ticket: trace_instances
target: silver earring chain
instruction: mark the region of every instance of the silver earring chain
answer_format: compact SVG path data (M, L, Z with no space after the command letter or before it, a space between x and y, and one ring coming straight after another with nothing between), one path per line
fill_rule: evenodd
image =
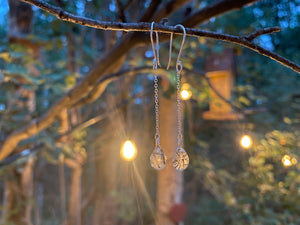
M153 60L154 78L154 94L155 112L155 117L156 125L155 123L156 134L155 132L156 147L157 147L161 148L160 141L159 124L159 99L158 82L157 69L158 65L158 61L155 59Z
M181 91L181 79L182 65L180 61L179 60L176 66L177 76L177 140L178 148L182 148L183 146L183 116L182 103L180 95Z

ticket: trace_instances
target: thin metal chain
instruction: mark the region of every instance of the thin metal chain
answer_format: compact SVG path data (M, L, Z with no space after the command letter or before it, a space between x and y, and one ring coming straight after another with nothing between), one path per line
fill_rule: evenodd
M157 74L158 60L156 59L153 60L154 78L154 94L155 112L155 121L156 121L155 125L156 133L155 132L156 147L157 147L161 148L160 141L159 124L159 100L158 83L158 78Z
M183 67L180 61L178 61L176 65L177 77L177 139L178 149L183 147L183 115L182 104L180 96L181 88L181 74Z

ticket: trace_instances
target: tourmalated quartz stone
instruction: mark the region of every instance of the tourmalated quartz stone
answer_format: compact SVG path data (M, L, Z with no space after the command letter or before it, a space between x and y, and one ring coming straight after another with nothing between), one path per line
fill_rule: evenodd
M172 162L173 163L173 167L177 170L181 171L186 169L188 167L189 163L189 157L186 151L182 148L178 148L176 151L175 156Z
M165 168L166 164L166 157L162 149L158 147L156 148L155 148L150 157L150 163L153 168L157 170L161 170L161 169Z

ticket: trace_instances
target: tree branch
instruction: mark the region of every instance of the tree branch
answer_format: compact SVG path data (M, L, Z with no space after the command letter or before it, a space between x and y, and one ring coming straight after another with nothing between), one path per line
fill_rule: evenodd
M137 94L128 99L126 99L117 104L116 106L94 117L82 122L74 127L70 130L62 134L55 136L53 139L57 142L61 141L62 138L71 135L73 132L87 128L103 120L111 113L125 105L131 102L137 98L143 97L143 95L141 94ZM13 163L17 160L21 158L28 157L30 154L37 153L43 149L43 148L47 145L43 143L39 143L29 149L25 149L20 152L17 153L6 158L0 162L0 168L9 165Z
M241 37L236 36L220 34L218 33L205 31L194 29L189 28L189 30L193 30L193 32L198 32L202 33L203 32L210 37L213 38L229 42L232 42L244 46L253 50L280 63L285 66L299 73L300 73L300 66L277 54L269 51L249 41L248 42L248 38L253 39L258 37L262 35L280 31L282 29L279 27L275 27L271 28L267 28L258 30L251 34L246 36L239 36ZM109 77L111 76L113 77L116 75L117 78L119 74L122 74L122 71L115 74L111 74L100 79L98 83L88 95L76 102L73 106L79 106L93 102L96 99L102 94L106 87L106 86L110 81ZM136 73L137 71L133 69L131 69L125 73L129 74L128 75ZM139 71L141 71L138 67L137 69ZM148 72L152 72L149 69Z
M193 27L198 24L203 22L210 18L214 17L234 9L240 9L246 5L253 4L253 3L259 1L257 0L228 0L222 1L216 1L212 4L194 13L187 18L185 22L191 26L192 27Z
M74 107L76 107L93 102L95 98L96 99L99 98L102 93L98 93L98 89L105 90L107 84L116 79L122 76L130 76L140 74L151 73L153 72L153 68L148 66L143 66L145 67L140 67L132 68L120 71L119 72L110 74L103 77L99 80L97 84L94 88L90 93L90 94L83 98L81 100L74 104ZM232 106L233 109L238 112L243 113L244 111L235 105L228 99L227 99L222 95L218 92L218 91L211 83L208 77L207 78L205 74L206 73L193 70L188 70L190 69L183 68L183 70L189 74L193 74L198 76L202 76L207 82L209 86L213 91L219 97L226 103ZM165 70L160 68L157 69L158 74L164 75L165 74Z
M153 15L157 9L159 5L162 2L159 0L152 0L149 6L145 12L144 13L139 20L139 22L143 22L150 21Z
M123 37L121 41L117 44L108 52L102 55L102 56L97 63L99 66L90 71L87 77L83 80L73 89L68 92L65 96L60 99L42 116L32 121L27 125L16 131L10 134L4 142L1 149L0 154L0 162L9 155L17 145L21 141L30 137L36 134L40 131L46 128L51 124L52 124L63 109L68 108L81 98L85 93L89 93L95 85L95 81L97 81L101 75L110 70L116 65L111 62L116 62L122 58L136 43L132 38L132 34L128 34Z
M62 138L70 135L76 131L84 129L89 127L101 121L107 117L111 113L123 106L131 102L137 98L143 97L143 94L140 93L133 96L129 99L126 99L117 104L116 106L94 117L82 122L78 124L70 130L62 134L55 136L54 139L56 142L62 140ZM100 88L104 90L107 84L118 78L122 76L131 76L140 74L151 73L153 72L153 66L145 66L143 67L139 67L131 68L114 73L105 76L100 80L99 80L95 89L98 89L97 86L104 86ZM217 89L213 86L209 79L203 71L197 71L184 68L183 69L187 74L191 74L203 77L207 82L209 86L216 95L220 98L226 103L230 105L234 110L240 113L246 114L250 114L254 112L260 111L261 112L266 110L264 108L254 109L242 109L233 104L230 100L226 99L223 95L219 93ZM46 144L40 143L30 149L26 149L14 155L8 157L1 162L0 163L0 168L8 165L23 157L26 157L30 154L39 152ZM83 104L91 103L84 99L73 106L77 107ZM158 68L157 72L161 75L165 75L165 69ZM94 99L98 98L101 94L94 92L90 92L95 94Z
M98 29L105 30L124 31L129 32L136 31L143 32L151 30L151 23L140 22L138 23L133 23L111 22L95 20L89 18L77 16L73 14L67 12L58 7L53 6L49 4L39 0L20 0L33 5L55 16L59 19L68 22ZM172 33L182 35L182 31L180 28L176 28L172 26L165 26L161 24L156 24L153 26L153 30L163 33ZM198 14L194 14L193 20L188 19L184 22L189 24L189 21L191 21L194 26L195 20L198 20ZM187 31L187 35L194 36L193 33ZM156 21L162 18L155 17ZM199 20L202 22L202 19ZM170 1L173 2L175 1ZM187 1L182 1L185 2ZM226 2L228 1L223 1Z
M281 56L268 50L263 48L258 45L253 43L252 40L257 37L264 34L276 32L281 30L277 27L272 28L268 28L254 32L254 33L247 36L237 36L208 31L197 29L190 28L186 28L186 34L189 36L202 37L206 37L224 41L234 43L243 46L259 53L274 60L291 69L299 73L300 73L300 66ZM111 22L99 21L77 16L63 11L63 10L57 7L52 6L39 0L21 0L23 1L37 6L65 21L74 23L99 29L108 30L120 30L129 32L130 31L151 31L151 24L142 22L138 23L125 23ZM162 33L172 33L181 35L183 34L181 28L176 28L173 26L168 26L158 23L153 26L153 30ZM187 23L191 23L191 25L195 25L195 19L201 14L200 20L203 21L202 14L195 13L193 18L191 17L184 22ZM236 4L235 8L239 8L242 6L242 2L248 3L254 0L244 0L242 1L238 1L238 4ZM227 2L232 7L233 7L235 0L228 0L226 1L222 1L219 3L223 6L223 2ZM219 10L215 11L213 10L214 13L219 13ZM226 9L229 9L229 6L226 6ZM210 13L211 16L215 14ZM215 8L219 8L219 6Z
M121 0L114 0L116 5L117 5L118 13L119 18L121 22L125 22L127 21L124 13L124 9L120 1Z

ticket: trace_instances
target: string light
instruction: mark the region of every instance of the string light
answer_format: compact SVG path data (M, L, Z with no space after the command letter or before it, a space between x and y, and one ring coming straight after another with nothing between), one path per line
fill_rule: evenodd
M240 143L240 144L243 148L247 149L251 147L252 145L252 140L250 136L246 135L245 135L241 138Z
M190 89L190 85L186 83L185 82L182 86L180 94L181 99L184 100L189 100L191 98L192 94L192 92L188 89Z
M282 164L286 167L288 167L292 165L292 163L289 155L284 155L282 159Z
M123 144L121 150L121 155L125 160L129 161L133 160L136 156L137 152L136 148L133 142L129 140L126 140Z
M282 163L285 167L289 167L293 165L297 164L297 159L295 158L293 158L288 155L284 155L282 158Z

